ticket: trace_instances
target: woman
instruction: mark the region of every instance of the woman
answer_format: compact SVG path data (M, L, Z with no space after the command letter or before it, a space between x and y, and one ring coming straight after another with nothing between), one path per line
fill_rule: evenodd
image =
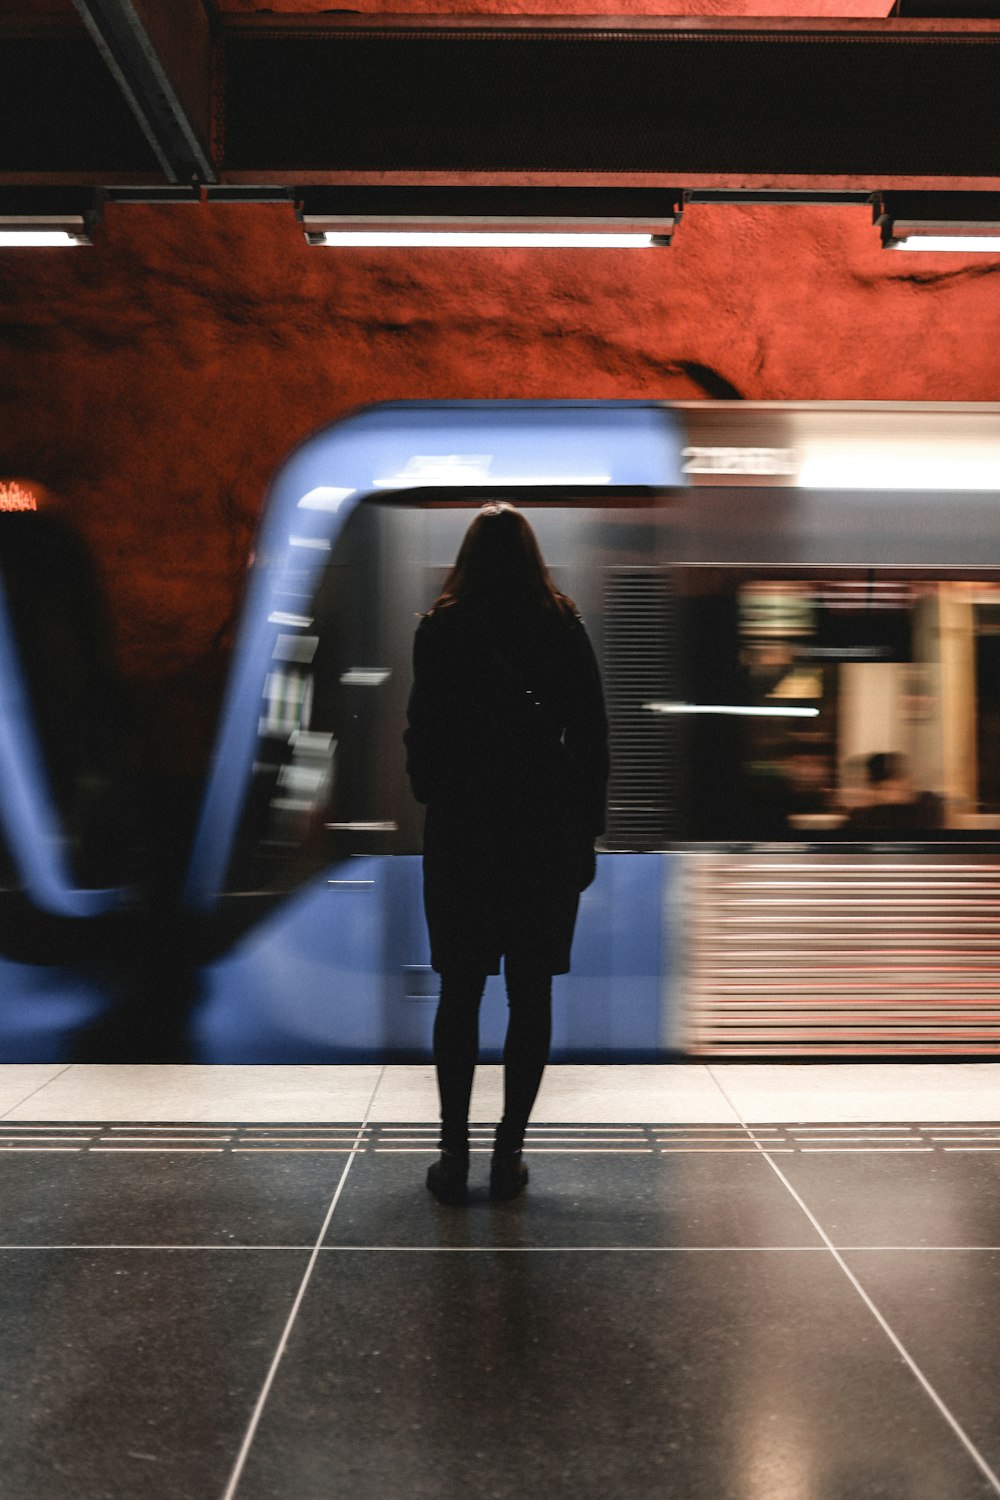
M594 839L603 830L608 761L606 714L595 656L573 602L555 589L527 519L508 504L488 504L471 524L440 595L419 625L414 642L414 681L408 709L407 768L415 797L427 805L424 853L424 894L434 968L442 978L434 1031L434 1049L442 1116L441 1157L429 1170L426 1184L441 1202L464 1203L469 1165L468 1110L478 1049L478 1012L486 978L503 964L510 1013L504 1051L504 1113L497 1132L489 1182L493 1199L515 1198L528 1179L520 1155L527 1123L542 1077L551 1040L551 978L568 970L579 895L595 876Z

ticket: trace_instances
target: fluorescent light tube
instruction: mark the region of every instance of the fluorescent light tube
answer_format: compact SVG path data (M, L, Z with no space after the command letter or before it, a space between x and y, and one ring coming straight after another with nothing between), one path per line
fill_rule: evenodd
M49 230L0 228L0 247L70 247L89 242L80 236L61 230Z
M895 250L935 252L981 253L1000 254L1000 235L953 235L912 235L894 241L887 247Z
M657 242L651 234L600 232L454 231L409 230L399 231L344 230L307 235L311 244L334 247L373 247L502 248L509 247L532 248L650 248Z

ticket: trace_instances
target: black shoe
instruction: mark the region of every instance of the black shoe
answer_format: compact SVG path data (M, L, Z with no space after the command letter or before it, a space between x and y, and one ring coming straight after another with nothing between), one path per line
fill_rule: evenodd
M528 1168L523 1164L521 1152L501 1152L495 1151L492 1157L490 1177L490 1196L493 1201L506 1201L518 1197L529 1180Z
M467 1200L467 1184L469 1161L467 1153L460 1155L443 1149L439 1159L429 1167L426 1180L427 1187L441 1203L451 1205L464 1205Z

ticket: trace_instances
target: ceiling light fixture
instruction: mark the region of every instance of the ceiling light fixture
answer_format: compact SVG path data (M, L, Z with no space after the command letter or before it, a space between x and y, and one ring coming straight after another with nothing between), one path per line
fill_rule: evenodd
M956 235L909 235L898 240L887 248L905 251L980 253L1000 254L1000 233L994 235L970 234L962 236Z
M665 243L661 237L617 232L552 231L547 229L510 231L493 230L485 231L444 229L436 230L429 226L421 230L398 231L358 230L328 231L307 236L310 244L334 247L386 247L585 248L651 248Z
M92 188L39 188L33 187L7 187L0 190L0 247L19 248L73 247L92 244L91 234L99 216L97 194Z
M92 243L87 235L73 233L63 229L46 229L37 224L22 227L8 221L1 221L3 226L0 230L0 247L26 247L30 248L53 247L69 247Z
M680 189L664 189L387 187L383 188L306 188L297 193L299 214L309 245L331 247L382 247L661 248L669 245L682 209L683 195Z
M910 192L886 192L875 206L875 221L880 229L883 247L890 250L1000 254L1000 193L914 191Z

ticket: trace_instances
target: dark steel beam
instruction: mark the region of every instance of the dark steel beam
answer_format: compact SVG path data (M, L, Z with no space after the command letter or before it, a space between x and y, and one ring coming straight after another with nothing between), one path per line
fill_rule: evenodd
M218 161L223 182L454 184L546 183L877 190L892 187L1000 187L995 81L1000 75L1000 24L965 20L804 21L689 17L480 17L357 15L231 17L219 36L222 97Z
M586 35L695 34L709 36L727 33L774 38L789 34L817 38L854 37L874 40L949 37L968 40L996 38L997 29L988 18L966 17L958 13L959 0L940 0L941 11L949 4L948 14L918 18L868 17L778 16L658 14L468 13L361 12L336 9L306 13L259 11L222 13L219 26L223 36L293 36L316 38L358 31L379 34L448 32L466 34L559 32Z
M953 19L958 18L1000 18L1000 0L895 0L892 14L901 17L929 17Z
M76 7L127 102L169 182L217 181L208 143L211 138L211 40L208 20L201 0L73 0Z
M74 0L92 34L75 18L0 17L0 183L212 183L253 195L316 186L643 188L767 192L1000 191L1000 138L995 101L1000 59L1000 21L963 19L758 19L745 17L392 15L388 14L228 15L211 35L204 0ZM101 61L93 35L123 87Z

